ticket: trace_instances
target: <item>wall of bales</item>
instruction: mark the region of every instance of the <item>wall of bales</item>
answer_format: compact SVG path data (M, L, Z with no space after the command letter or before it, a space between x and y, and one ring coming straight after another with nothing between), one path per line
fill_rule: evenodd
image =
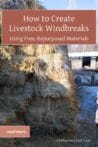
M73 87L73 81L70 69L67 63L67 60L65 64L64 53L56 51L56 46L50 45L32 45L28 46L22 46L24 47L16 46L1 46L0 49L0 102L2 106L0 118L0 124L7 124L10 122L7 120L12 120L11 123L14 123L13 120L17 119L17 113L23 114L23 121L28 125L32 126L32 130L34 130L42 128L48 131L68 131L68 132L73 130L75 126L76 103Z
M69 67L67 53L67 46L44 45L12 46L4 46L0 45L0 125L18 125L22 124L31 126L31 132L39 134L38 132L43 134L50 133L69 132L69 133L73 131L75 127L75 119L77 107L76 108L77 104L74 92L74 85L71 71ZM4 3L0 2L0 8L7 9L21 8L19 2L23 3L23 9L32 8L33 2L32 5L28 5L26 2L21 0L14 4L9 1L4 1ZM41 5L39 4L39 5L41 9Z

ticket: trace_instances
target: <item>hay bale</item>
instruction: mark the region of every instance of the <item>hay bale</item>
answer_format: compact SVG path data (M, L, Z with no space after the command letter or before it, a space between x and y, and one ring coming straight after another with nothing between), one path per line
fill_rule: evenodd
M16 109L19 111L25 111L25 115L24 119L27 124L33 126L32 129L36 128L36 125L34 121L36 115L38 121L37 123L37 128L42 128L48 131L52 130L57 132L68 131L74 129L75 121L76 107L76 103L74 94L74 90L72 89L73 83L73 81L71 71L68 64L68 60L66 52L56 52L56 46L48 45L30 45L26 46L17 46L17 48L13 46L11 51L9 47L2 47L0 53L3 58L1 59L5 59L8 61L1 65L2 69L2 74L5 80L2 79L0 83L5 87L10 87L10 91L7 103L9 103L9 105L12 109ZM29 98L31 102L31 105L29 105ZM43 108L43 110L41 114L40 111L42 108ZM6 95L6 92L3 92L3 95ZM30 83L31 87L29 87L28 82ZM11 89L13 89L13 92L11 92ZM5 74L6 76L7 74L7 80L6 78ZM11 107L12 103L13 101L13 107L12 105ZM31 116L31 118L28 117ZM14 100L13 98L14 95Z
M2 97L0 97L0 104L5 105L10 106L11 110L16 111L16 110L20 112L22 111L25 113L24 117L24 121L27 125L31 125L32 129L31 130L32 132L40 130L41 131L45 130L48 132L55 132L53 133L60 132L74 130L75 123L76 107L76 102L73 88L71 87L74 85L71 71L69 67L68 61L67 50L67 46L63 45L55 46L57 45L25 45L21 46L0 46L0 72L1 76L0 83L3 91L2 93ZM29 7L30 9L34 9L34 2L30 0L10 1L5 1L3 2L0 1L0 7L6 9L25 9ZM38 8L44 8L38 2L37 4ZM7 93L4 90L10 88Z

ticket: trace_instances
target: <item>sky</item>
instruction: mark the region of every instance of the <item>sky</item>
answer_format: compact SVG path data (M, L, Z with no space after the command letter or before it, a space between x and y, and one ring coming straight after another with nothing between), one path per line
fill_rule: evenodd
M98 0L40 0L42 3L46 8L51 10L52 9L62 9L60 10L65 9L96 9L98 6Z

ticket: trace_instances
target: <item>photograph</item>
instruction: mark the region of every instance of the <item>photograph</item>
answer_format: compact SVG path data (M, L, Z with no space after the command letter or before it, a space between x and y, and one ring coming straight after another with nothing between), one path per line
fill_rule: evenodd
M0 147L98 147L98 0L25 0L0 0Z

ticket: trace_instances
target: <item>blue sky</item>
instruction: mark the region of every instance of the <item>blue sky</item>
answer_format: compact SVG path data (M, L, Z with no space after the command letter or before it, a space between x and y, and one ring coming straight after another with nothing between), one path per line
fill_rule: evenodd
M40 0L46 8L51 10L52 9L73 9L71 8L78 9L96 9L97 6L98 8L98 0Z

